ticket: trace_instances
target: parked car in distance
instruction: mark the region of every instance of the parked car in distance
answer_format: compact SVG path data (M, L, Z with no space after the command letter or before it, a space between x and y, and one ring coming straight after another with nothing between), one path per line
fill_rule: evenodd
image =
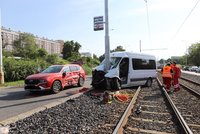
M196 72L196 68L197 69L199 68L196 66L191 66L189 69L189 71Z
M189 66L184 66L182 70L187 71L189 71Z
M200 66L196 69L196 73L200 73Z
M85 73L85 72L81 66L77 64L68 64L66 65L54 65L50 66L42 72L28 76L25 80L25 82L24 89L31 92L46 90L50 90L54 93L57 93L63 89L68 86L73 86L77 85L79 86L83 86L84 83L86 78Z

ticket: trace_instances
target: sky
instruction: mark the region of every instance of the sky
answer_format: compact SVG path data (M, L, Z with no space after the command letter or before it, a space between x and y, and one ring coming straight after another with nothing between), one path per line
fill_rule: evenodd
M200 41L200 5L199 0L122 0L108 0L109 31L110 43L110 49L112 50L121 45L127 51L139 53L140 51L140 40L141 42L141 53L154 54L158 60L162 58L167 59L173 56L180 56L185 55L189 46ZM97 31L92 30L94 26L93 22L93 18L97 16L105 16L104 0L0 0L1 16L1 24L3 27L13 29L11 30L31 33L40 37L44 37L49 39L69 41L73 40L81 44L80 52L89 52L99 56L105 53L105 30Z

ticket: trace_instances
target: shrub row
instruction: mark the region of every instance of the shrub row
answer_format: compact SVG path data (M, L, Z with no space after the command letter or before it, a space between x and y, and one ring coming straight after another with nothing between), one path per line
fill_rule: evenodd
M57 58L56 60L52 60L54 57L49 58L51 59L51 62L47 60L48 61L42 60L44 59L26 60L20 59L8 58L4 57L3 60L3 64L4 76L5 82L8 82L20 80L24 80L28 75L33 74L46 68L50 65L55 64L65 64L69 63L68 61L64 60L60 59L62 58ZM86 75L91 75L92 69L92 68L98 64L98 62L97 60L93 60L90 58L82 58L83 62L84 62L83 67L86 73Z
M19 80L24 80L25 78L25 77L38 71L38 69L42 69L47 67L49 65L46 61L42 61L28 60L29 61L23 60L17 60L13 58L4 58L3 61L4 78L6 82L14 81Z

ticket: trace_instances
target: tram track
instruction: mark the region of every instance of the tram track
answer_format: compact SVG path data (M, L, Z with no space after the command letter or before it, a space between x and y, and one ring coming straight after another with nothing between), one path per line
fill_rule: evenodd
M143 134L147 133L162 134L181 133L196 134L200 133L200 124L199 126L200 119L199 114L200 104L199 99L195 95L181 87L180 91L169 94L166 92L162 85L158 85L157 81L153 81L152 87L141 87L141 89L123 89L119 91L124 91L132 96L132 100L125 102L120 103L114 100L110 103L102 104L102 96L103 92L99 93L102 95L97 96L92 93L97 91L92 90L73 100L67 101L60 105L43 111L39 113L10 125L11 133L24 132L36 133L35 127L40 123L43 127L37 128L37 132L46 133L44 132L55 133L67 132L71 133L75 132L82 133L109 133L119 134L123 133L128 134ZM172 101L169 104L169 98ZM179 117L176 117L178 113ZM29 127L30 120L31 122Z
M180 91L168 94L165 90L158 78L158 85L154 84L152 88L143 87L140 92L136 100L136 102L131 111L128 115L122 117L124 121L119 121L119 123L113 132L113 134L118 134L125 133L129 134L147 133L162 134L177 133L196 134L200 133L200 117L199 112L200 106L199 95L189 92L189 90L185 90L185 88L189 88L187 86L183 88L182 85ZM142 108L141 109L141 113L137 113L138 107ZM159 88L162 89L163 90L159 90ZM168 104L166 101L167 98ZM162 96L165 95L165 97Z
M182 76L179 80L181 86L187 89L192 92L198 96L200 96L200 83L197 83L196 81L183 77Z
M136 134L141 133L139 134L148 133L160 134L181 133L188 133L184 131L186 130L181 129L181 123L174 117L176 116L174 111L173 111L162 91L156 82L154 82L152 86L152 88L142 87L142 88L137 98L136 102L131 111L128 116L123 116L121 117L126 121L120 121L118 125L116 125L121 127L116 127L114 131L113 130L113 134L119 134L123 133L128 134ZM140 110L142 111L138 112L139 108L141 108Z
M184 78L184 81L182 78L180 81L180 86L181 84L180 91L169 94L170 97L173 102L180 113L190 129L192 133L196 134L200 133L200 114L199 116L200 108L200 99L199 84L190 79L188 81L188 78ZM161 79L161 76L158 77Z
M184 86L184 88L182 84L181 90L176 93L171 94L170 96L173 101L183 117L187 123L191 130L194 134L199 134L200 132L200 114L199 116L200 110L200 98L199 93L195 92L190 92L193 91L190 87Z

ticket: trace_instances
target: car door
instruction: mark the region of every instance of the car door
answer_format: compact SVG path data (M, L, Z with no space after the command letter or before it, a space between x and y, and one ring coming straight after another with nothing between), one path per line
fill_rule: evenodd
M73 79L72 77L73 75L68 65L66 68L65 66L65 69L63 71L63 84L64 86L68 86L72 85Z
M80 74L78 67L76 66L70 66L70 69L72 73L73 82L71 83L76 84L78 83L79 76L79 72Z

